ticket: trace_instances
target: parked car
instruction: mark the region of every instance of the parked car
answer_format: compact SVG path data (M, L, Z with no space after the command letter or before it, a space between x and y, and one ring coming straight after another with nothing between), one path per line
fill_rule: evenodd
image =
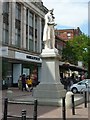
M70 90L74 93L85 91L89 91L90 93L90 79L85 79L81 81L74 84L70 87Z

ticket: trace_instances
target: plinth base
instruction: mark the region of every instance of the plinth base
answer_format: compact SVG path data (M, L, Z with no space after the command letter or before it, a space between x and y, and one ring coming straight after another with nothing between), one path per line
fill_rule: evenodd
M40 106L41 105L48 105L57 106L61 106L61 98L64 97L65 97L66 91L64 89L62 84L58 83L59 84L39 84L35 89L34 87L34 92L33 97L37 99Z
M61 106L61 98L64 97L65 97L66 92L63 85L61 84L60 79L59 66L60 58L60 54L59 56L58 51L55 47L55 49L43 49L42 53L41 54L42 61L41 74L40 84L34 89L33 97L37 99L39 103L39 104L46 105L52 105Z

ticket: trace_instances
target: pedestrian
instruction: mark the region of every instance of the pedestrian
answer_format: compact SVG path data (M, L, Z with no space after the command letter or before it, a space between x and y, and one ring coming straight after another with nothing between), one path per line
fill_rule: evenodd
M38 84L37 75L37 70L35 68L32 73L33 86L36 86Z
M32 87L32 78L31 80L30 76L27 76L26 83L27 84L29 89L28 89L31 93Z
M22 76L20 74L18 81L18 87L21 91L22 89Z
M27 91L26 86L26 81L25 74L23 74L22 77L22 92L24 88L26 92Z

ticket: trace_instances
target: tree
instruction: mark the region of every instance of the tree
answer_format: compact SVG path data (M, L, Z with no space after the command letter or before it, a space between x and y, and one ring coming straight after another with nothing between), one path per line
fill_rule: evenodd
M88 45L88 78L90 78L90 38L89 36Z
M63 49L62 54L63 57L62 58L63 61L67 61L73 64L76 64L76 66L78 61L82 61L86 68L88 65L88 41L89 39L87 35L83 34L82 35L74 37L74 38L68 41L67 40L66 47Z

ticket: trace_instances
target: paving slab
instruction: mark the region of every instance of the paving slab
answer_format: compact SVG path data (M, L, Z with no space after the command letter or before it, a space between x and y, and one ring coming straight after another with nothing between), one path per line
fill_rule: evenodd
M38 120L41 119L39 120L44 120L44 119L48 120L50 119L54 120L53 119L55 120L60 119L58 120L62 119L63 115L62 117L62 107L54 106L44 106L38 105ZM75 119L76 120L80 120L78 119L85 120L89 120L89 118L88 118L90 115L88 114L90 110L89 111L90 105L89 103L87 108L84 107L84 103L82 104L81 104L75 107L75 115L72 115L72 109L66 109L66 118L73 120ZM32 117L33 115L33 107L34 107L33 105L23 104L9 104L8 109L8 114L15 115L19 115L20 117L22 109L26 109L27 113L27 117ZM16 88L10 88L8 89L13 91L13 96L14 100L21 101L22 101L22 103L31 99L33 99L34 100L32 96L32 93L31 92L23 91L23 92L20 90ZM7 95L7 90L3 90L2 93L2 95L3 101L4 99ZM79 95L76 95L76 99L77 99L82 96Z

